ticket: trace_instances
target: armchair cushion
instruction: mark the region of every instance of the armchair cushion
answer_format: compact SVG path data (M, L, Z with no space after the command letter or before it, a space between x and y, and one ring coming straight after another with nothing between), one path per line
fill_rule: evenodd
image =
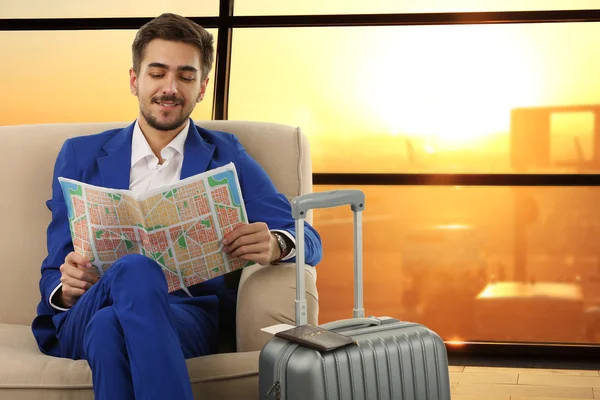
M236 316L237 350L243 352L260 350L269 339L270 335L260 330L265 327L282 323L295 324L296 270L297 265L293 263L268 266L257 265L246 268L240 281ZM314 325L318 325L318 296L316 284L317 269L310 266L305 266L305 289L307 304L307 322Z
M25 400L32 399L93 399L91 372L85 360L72 360L45 356L40 353L31 334L30 327L23 325L0 324L0 394L0 398ZM194 358L187 361L190 378L195 397L201 399L221 398L226 399L248 398L248 394L257 393L258 359L259 351L254 352L217 354L209 356Z

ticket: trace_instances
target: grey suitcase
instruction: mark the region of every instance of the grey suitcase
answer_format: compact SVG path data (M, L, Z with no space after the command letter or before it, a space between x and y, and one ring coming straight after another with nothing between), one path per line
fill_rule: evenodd
M376 318L365 318L362 302L362 213L365 203L364 193L359 190L338 190L310 194L297 197L292 201L292 212L296 222L296 238L297 266L304 265L304 219L310 209L350 205L354 215L354 303L353 318L320 325L325 328L351 337L356 343L325 352L314 350L279 337L274 337L262 348L259 359L259 391L261 399L310 400L340 399L361 400L389 399L408 400L451 400L447 354L445 346L439 335L422 325L386 317ZM296 326L307 324L304 273L303 268L297 267L296 311Z

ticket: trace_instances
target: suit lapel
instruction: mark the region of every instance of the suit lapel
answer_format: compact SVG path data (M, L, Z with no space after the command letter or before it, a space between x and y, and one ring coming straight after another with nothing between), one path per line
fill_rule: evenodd
M97 160L102 182L102 186L117 189L128 189L130 181L131 158L132 148L132 137L135 121L134 123L115 134L103 147L107 154L106 156L100 157Z
M208 143L203 139L193 121L194 120L190 120L190 125L184 148L184 156L181 175L181 180L206 171L210 164L215 149L215 145Z

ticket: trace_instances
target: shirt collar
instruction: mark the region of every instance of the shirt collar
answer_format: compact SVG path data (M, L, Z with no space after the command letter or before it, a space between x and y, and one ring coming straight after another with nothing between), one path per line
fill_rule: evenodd
M141 130L138 119L136 121L133 132L132 141L131 166L135 165L141 160L149 156L154 157L155 158L154 154ZM189 130L190 124L188 119L186 125L182 130L161 152L164 158L166 149L171 148L183 156L185 143Z

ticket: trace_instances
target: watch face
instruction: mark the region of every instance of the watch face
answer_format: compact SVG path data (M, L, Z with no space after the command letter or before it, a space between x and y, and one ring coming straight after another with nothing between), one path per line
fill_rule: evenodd
M284 252L286 249L286 245L285 241L281 235L277 234L276 235L277 240L281 251Z

